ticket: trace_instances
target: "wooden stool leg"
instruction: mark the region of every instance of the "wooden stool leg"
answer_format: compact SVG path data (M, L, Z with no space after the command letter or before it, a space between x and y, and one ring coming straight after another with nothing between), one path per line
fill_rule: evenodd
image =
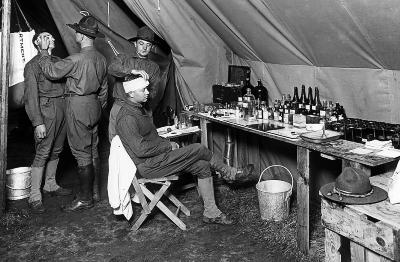
M146 214L146 213L143 209L140 216L141 217L139 217L131 228L131 230L135 231L139 229L139 228L148 216L150 214Z
M170 184L171 183L164 185L160 188L160 189L155 195L150 192L143 184L140 184L140 187L143 192L149 198L151 202L147 205L144 206L148 206L148 210L143 209L143 210L140 216L132 227L131 229L135 231L139 229L139 228L145 220L156 205L160 200L164 193L168 188ZM149 193L147 194L145 193L145 189ZM145 198L144 201L146 201Z
M177 226L183 230L186 230L186 225L165 206L161 201L157 201L156 205L157 205L158 208L174 222ZM144 194L150 199L153 199L154 197L154 196L147 188L143 187L142 189ZM159 191L155 194L157 195L160 191ZM150 208L152 208L151 206L150 204ZM153 204L153 201L152 202Z
M339 251L341 246L341 239L340 235L328 229L325 229L325 262L340 262L341 260L341 255Z
M173 195L167 190L165 193L165 194L170 200L172 202L187 216L190 216L190 210L185 206Z

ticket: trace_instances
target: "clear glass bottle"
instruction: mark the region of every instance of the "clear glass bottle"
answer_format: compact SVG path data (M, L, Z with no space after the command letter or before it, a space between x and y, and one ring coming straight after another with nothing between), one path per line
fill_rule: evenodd
M252 93L250 88L247 88L247 92L244 96L244 101L248 103L249 119L255 119L256 115L256 108L255 97Z

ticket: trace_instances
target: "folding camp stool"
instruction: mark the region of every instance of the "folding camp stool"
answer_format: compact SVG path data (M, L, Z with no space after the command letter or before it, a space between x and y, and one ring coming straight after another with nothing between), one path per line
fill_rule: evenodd
M141 225L150 214L156 205L169 219L171 219L181 230L186 230L186 225L178 218L179 211L182 211L186 216L190 216L190 211L173 195L172 195L168 189L171 185L171 181L178 180L178 176L174 175L163 177L151 179L143 178L137 179L136 174L135 175L132 182L140 203L143 209L139 218L137 219L131 229L137 231ZM175 212L173 212L166 206L161 202L161 197L166 196L177 208ZM146 184L157 184L161 186L157 192L153 193L146 187ZM149 203L146 197L147 197L150 201Z

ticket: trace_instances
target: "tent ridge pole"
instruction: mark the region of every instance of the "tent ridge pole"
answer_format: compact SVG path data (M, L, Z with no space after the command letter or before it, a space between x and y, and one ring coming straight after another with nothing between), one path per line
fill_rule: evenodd
M6 199L6 192L5 194L7 159L7 134L8 112L8 97L9 75L9 69L10 65L9 61L10 53L10 27L11 5L11 0L2 0L2 25L1 32L2 30L1 41L1 77L0 112L0 216L5 213Z

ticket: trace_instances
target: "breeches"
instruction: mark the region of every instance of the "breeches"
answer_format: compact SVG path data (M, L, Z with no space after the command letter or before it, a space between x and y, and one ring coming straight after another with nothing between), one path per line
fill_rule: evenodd
M32 164L33 167L43 167L48 160L53 160L57 159L63 148L64 143L66 136L65 106L65 98L51 98L41 97L39 101L41 113L43 117L44 124L46 129L46 137L42 139L37 139L35 135L35 145L36 151L34 160Z
M84 166L92 164L92 158L98 158L98 153L97 149L98 145L98 125L101 115L101 105L96 95L91 95L87 96L78 96L68 97L66 101L67 103L66 115L67 129L67 136L69 145L72 153L76 160L77 160L78 166Z
M149 159L143 163L139 164L137 167L140 175L145 178L154 178L168 176L173 174L186 173L190 173L201 179L211 176L210 162L212 155L211 151L203 145L196 143L166 153L164 158L159 161L153 161Z

